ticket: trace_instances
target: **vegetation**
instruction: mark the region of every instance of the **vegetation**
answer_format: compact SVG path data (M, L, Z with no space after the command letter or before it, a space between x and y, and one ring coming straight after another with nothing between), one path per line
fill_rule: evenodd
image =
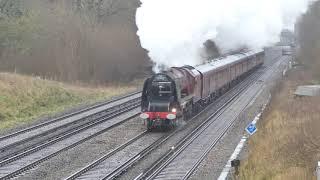
M320 20L319 22L320 14L320 1L316 1L312 4L311 4L309 9L307 13L301 17L299 21L296 26L296 33L298 36L298 42L299 46L298 51L298 60L308 68L312 73L314 79L318 81L320 81L320 73L319 69L320 65L320 38L319 34L320 30Z
M317 162L320 158L320 130L319 132L320 122L319 120L320 116L320 97L309 97L295 98L293 94L297 86L310 81L310 76L303 72L292 72L288 80L284 80L276 91L268 110L264 114L258 132L249 141L249 158L243 164L240 171L240 179L247 180L309 180L316 179L314 175L315 169Z
M309 11L304 15L300 19L296 26L296 33L298 37L297 59L304 67L299 70L294 70L289 74L289 78L281 82L279 89L275 91L272 101L259 126L259 131L249 141L249 158L243 164L240 171L240 179L247 180L309 180L316 179L315 174L315 170L316 162L320 160L320 133L319 129L320 125L320 97L308 97L296 98L293 94L298 85L313 84L319 84L320 80L320 73L319 69L320 65L320 38L319 34L320 26L319 20L320 14L320 1L315 1L310 7Z
M127 93L136 89L134 85L122 85L103 87L88 87L76 85L69 85L54 81L40 79L39 77L24 76L10 73L0 73L0 131L6 129L20 125L22 125L33 122L38 116L49 115L55 113L79 104L88 103L106 99L114 96Z
M140 0L13 0L0 0L0 130L31 122L39 116L52 114L78 104L89 103L107 98L134 90L137 85L123 85L141 77L147 73L148 62L147 53L140 46L139 40L136 34L137 28L135 24L135 12Z
M39 76L46 78L71 82L77 82L79 81L94 84L101 84L116 81L128 82L147 73L148 62L147 53L140 46L139 40L136 34L137 28L135 24L135 11L139 4L137 0L126 0L122 1L108 0L0 0L0 71L7 71Z

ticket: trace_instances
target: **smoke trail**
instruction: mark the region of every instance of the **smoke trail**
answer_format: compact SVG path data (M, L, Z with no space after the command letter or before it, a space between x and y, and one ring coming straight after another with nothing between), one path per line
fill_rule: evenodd
M311 0L226 0L160 0L141 0L142 6L137 10L136 19L136 23L138 27L138 34L140 38L142 46L149 51L149 56L156 64L155 71L158 71L160 66L178 66L187 64L192 65L199 64L201 52L204 42L209 39L214 40L222 51L226 51L243 46L253 49L257 49L275 42L279 41L279 34L283 28L293 29L294 22L299 15L306 11L308 5Z

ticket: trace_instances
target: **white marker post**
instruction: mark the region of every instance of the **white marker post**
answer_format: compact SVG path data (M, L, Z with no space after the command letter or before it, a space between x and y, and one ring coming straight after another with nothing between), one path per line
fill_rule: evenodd
M230 169L231 171L232 166L231 162L237 158L245 144L248 138L246 135L244 135L237 146L235 150L227 162L218 179L219 180L226 180L228 176ZM253 135L257 130L256 125L260 118L262 114L262 113L265 109L271 98L271 95L269 95L269 97L268 101L263 107L261 111L254 119L246 128L247 133L251 135ZM320 173L320 168L318 172ZM318 180L320 180L319 178Z
M317 175L317 180L320 180L320 160L317 165L316 173Z

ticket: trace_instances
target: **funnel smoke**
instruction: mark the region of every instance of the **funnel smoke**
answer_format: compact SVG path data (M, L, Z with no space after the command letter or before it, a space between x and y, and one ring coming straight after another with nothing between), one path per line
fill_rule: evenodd
M159 71L159 67L168 66L195 65L201 63L201 55L203 51L203 44L209 39L214 41L222 52L246 46L251 49L259 49L263 47L279 41L279 35L282 29L293 29L296 18L306 10L311 0L226 0L160 0L141 0L142 4L140 8L138 8L136 16L136 23L138 27L138 33L142 46L149 51L149 55L156 65L153 70Z

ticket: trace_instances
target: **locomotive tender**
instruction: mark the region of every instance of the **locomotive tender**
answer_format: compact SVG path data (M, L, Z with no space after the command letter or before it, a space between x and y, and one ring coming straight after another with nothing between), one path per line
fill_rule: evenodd
M195 112L212 102L241 80L244 77L255 69L263 64L264 60L264 51L252 51L244 53L237 54L214 60L205 64L193 67L192 66L174 67L171 68L167 71L156 74L145 80L142 93L141 112L142 110L140 117L147 121L147 126L148 130L158 127L175 127L179 118L187 119Z

